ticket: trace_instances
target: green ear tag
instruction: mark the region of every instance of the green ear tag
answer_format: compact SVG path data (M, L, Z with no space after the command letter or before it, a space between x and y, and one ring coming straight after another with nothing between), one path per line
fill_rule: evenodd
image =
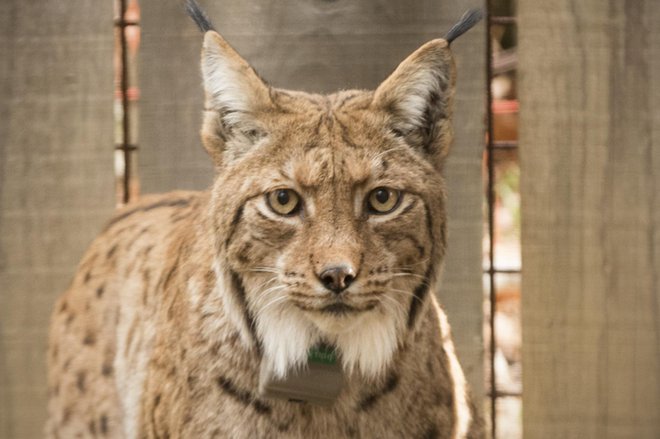
M291 401L303 401L325 406L332 405L338 396L344 384L343 370L336 352L333 347L322 344L310 348L308 352L308 362L307 367L297 370L293 370L284 378L276 378L266 366L266 362L262 363L260 378L260 394L265 397L285 399Z

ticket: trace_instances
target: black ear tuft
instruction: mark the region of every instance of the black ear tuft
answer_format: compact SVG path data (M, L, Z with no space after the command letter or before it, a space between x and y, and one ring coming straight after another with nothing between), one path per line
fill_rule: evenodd
M483 17L483 11L480 9L472 9L467 11L455 25L449 30L444 38L448 43L450 43L457 38L470 29L480 21Z
M206 14L195 0L186 0L185 5L185 9L188 14L195 22L202 32L206 33L208 31L215 31L215 28Z

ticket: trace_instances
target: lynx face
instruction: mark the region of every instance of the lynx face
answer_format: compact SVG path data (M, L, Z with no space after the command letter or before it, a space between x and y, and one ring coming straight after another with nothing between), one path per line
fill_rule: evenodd
M305 362L308 349L319 341L335 345L348 372L356 370L366 377L379 377L386 370L405 333L414 326L429 289L435 284L445 245L444 189L440 171L451 137L449 122L454 71L446 40L431 41L410 56L375 92L349 91L323 96L277 90L266 85L217 33L206 32L202 63L207 99L202 138L219 171L213 190L212 215L216 240L216 266L226 307L243 330L245 340L263 349L265 359L280 377Z

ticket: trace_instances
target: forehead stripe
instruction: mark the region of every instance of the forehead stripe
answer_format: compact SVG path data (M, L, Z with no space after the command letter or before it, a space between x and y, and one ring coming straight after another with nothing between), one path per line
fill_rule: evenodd
M336 119L337 124L339 125L341 129L341 133L342 141L348 146L354 149L357 149L358 147L350 138L350 133L349 135L348 129L340 120Z
M227 237L225 241L225 249L228 247L231 241L236 230L238 225L242 219L243 216L244 204L238 208L233 217L231 222L229 231Z

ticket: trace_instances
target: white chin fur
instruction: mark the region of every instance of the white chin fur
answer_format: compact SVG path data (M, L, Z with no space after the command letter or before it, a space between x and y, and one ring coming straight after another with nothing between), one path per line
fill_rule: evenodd
M397 349L402 328L398 328L396 316L385 315L381 310L373 310L359 317L359 324L355 325L349 330L342 332L336 336L334 343L340 352L344 369L350 374L354 371L359 371L363 377L375 379L380 377L386 372Z
M307 351L322 340L332 343L340 353L344 369L349 374L357 371L366 379L377 379L385 373L399 344L399 335L403 332L405 320L402 316L387 315L378 309L354 316L310 318L289 304L282 305L268 308L257 315L257 331L263 343L265 359L276 376L283 377L291 370L304 366L307 360Z
M264 355L264 360L269 363L269 367L277 377L282 378L290 371L306 365L308 349L320 340L320 332L300 313L288 306L275 306L258 315L256 320L257 332L263 343Z

